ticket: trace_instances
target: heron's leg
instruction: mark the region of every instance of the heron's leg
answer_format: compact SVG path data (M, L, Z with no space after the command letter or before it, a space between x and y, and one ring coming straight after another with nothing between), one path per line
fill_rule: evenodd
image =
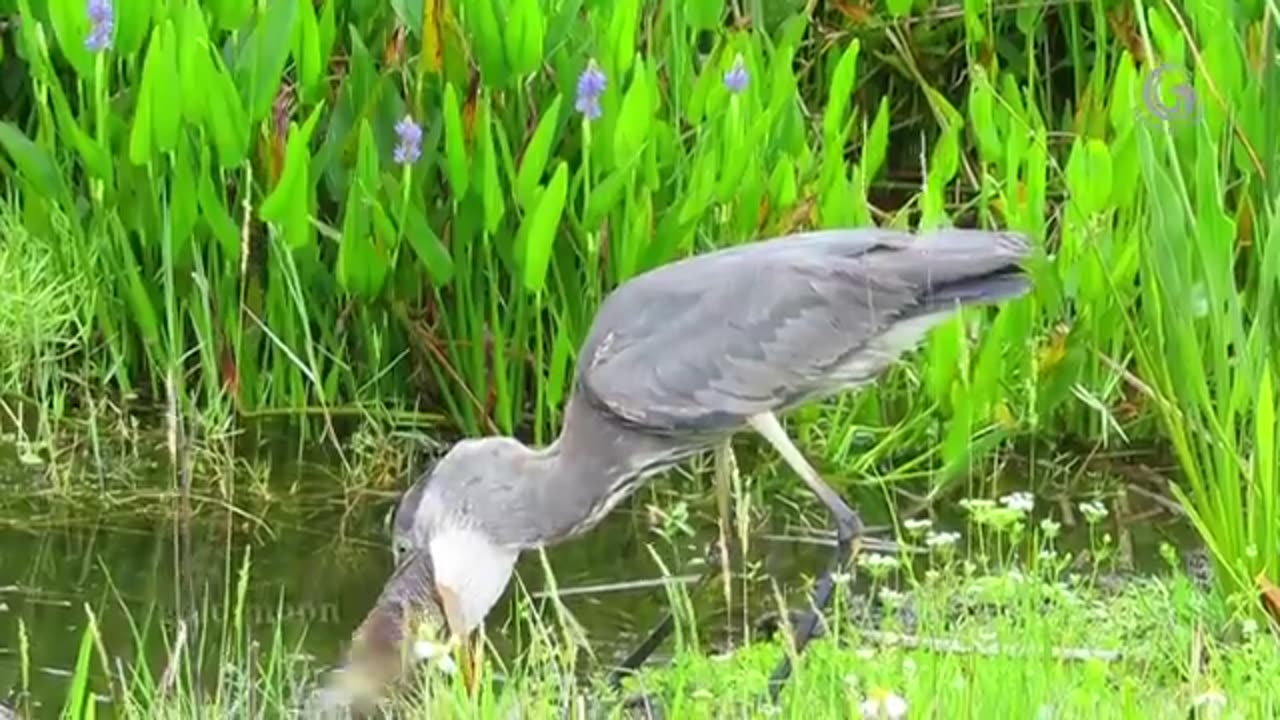
M799 475L808 487L827 508L832 515L836 526L837 548L830 565L818 578L813 599L813 607L800 622L795 638L797 655L803 651L813 634L824 610L829 602L834 588L833 573L847 563L853 553L855 543L864 531L858 514L824 481L791 440L773 413L762 413L751 418L748 423L777 450L789 467ZM770 679L770 695L775 702L791 671L790 658L785 655Z

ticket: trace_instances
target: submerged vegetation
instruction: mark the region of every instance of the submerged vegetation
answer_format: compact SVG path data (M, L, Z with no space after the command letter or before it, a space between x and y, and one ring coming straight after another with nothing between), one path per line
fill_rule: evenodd
M870 658L819 642L796 679L794 714L859 711L871 685L894 689L917 714L965 707L976 716L1173 716L1215 691L1238 701L1246 717L1274 714L1275 690L1251 673L1274 663L1280 575L1280 458L1276 457L1280 254L1280 6L1274 1L918 2L497 0L424 2L0 0L0 417L24 465L106 464L108 436L140 424L163 424L176 486L223 498L271 500L269 484L217 469L253 423L282 420L305 440L331 443L357 482L409 472L404 458L352 444L352 425L440 434L517 433L539 443L554 437L579 344L603 295L635 274L689 254L807 229L869 224L924 229L950 224L1023 230L1037 247L1030 298L951 321L872 389L807 409L789 420L805 447L848 494L881 495L917 520L968 496L1027 491L1043 497L1103 495L1100 476L1173 498L1203 541L1227 616L1256 630L1244 640L1205 636L1153 586L1137 585L1118 599L1084 595L1057 614L1027 608L992 631L1060 643L1107 644L1099 613L1146 626L1144 661L1061 663L889 649ZM706 703L758 685L768 644L720 665L693 648L654 683L676 711L714 715ZM263 661L240 635L218 665L246 675L216 685L266 688L224 702L282 703L295 682L289 653L272 641ZM581 689L561 686L573 664L561 631L544 628L515 696L545 689L554 708ZM98 689L145 716L164 716L166 685L144 668L135 683ZM88 668L109 655L88 631L72 689L75 704L85 699ZM739 494L748 515L791 500L780 481ZM953 589L969 581L952 566L937 581Z

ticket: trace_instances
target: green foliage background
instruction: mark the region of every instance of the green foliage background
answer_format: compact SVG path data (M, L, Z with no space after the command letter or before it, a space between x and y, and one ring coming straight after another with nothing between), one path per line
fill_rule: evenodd
M205 414L435 412L459 432L520 432L542 442L555 432L577 346L603 293L636 273L690 253L811 227L976 225L1026 230L1038 246L1033 298L941 327L921 353L874 391L800 418L826 437L829 459L849 460L856 428L874 428L934 469L959 469L1015 435L1106 444L1114 439L1155 440L1175 452L1186 477L1184 500L1237 584L1264 570L1277 577L1274 361L1280 250L1274 218L1280 117L1274 2L1025 2L1010 10L984 0L793 3L611 0L350 0L144 0L117 4L112 48L96 54L84 46L91 22L80 0L4 0L0 174L8 190L6 241L37 248L3 256L14 274L36 261L60 279L79 312L24 335L6 325L9 390L49 407L106 392L176 402ZM575 108L575 82L592 59L608 78L599 120L587 121ZM422 157L407 167L395 164L396 124L407 115L423 128ZM1148 105L1194 96L1194 113L1161 118ZM751 80L735 95L721 80L739 55ZM878 450L856 460L866 469L889 459ZM3 317L21 317L26 296L13 298ZM1163 87L1147 81L1164 64ZM36 356L41 372L20 372Z

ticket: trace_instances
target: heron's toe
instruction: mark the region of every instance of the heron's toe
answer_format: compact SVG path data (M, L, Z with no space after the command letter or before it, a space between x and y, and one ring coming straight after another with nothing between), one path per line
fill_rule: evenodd
M783 626L783 621L778 612L768 612L759 617L755 625L756 632L760 638L766 641L772 640ZM802 609L788 609L786 621L790 634L794 636L799 633L808 613ZM819 614L819 619L811 637L816 638L822 637L826 630L826 618Z
M639 720L662 720L666 717L659 700L653 696L645 693L637 693L623 701L621 707L623 717Z

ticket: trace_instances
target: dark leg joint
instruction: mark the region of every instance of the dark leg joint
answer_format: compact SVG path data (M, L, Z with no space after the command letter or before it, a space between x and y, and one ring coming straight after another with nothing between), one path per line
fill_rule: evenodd
M834 590L834 574L847 564L852 554L854 542L863 534L863 525L857 513L842 501L827 504L834 518L837 547L826 570L818 577L812 600L813 607L802 617L794 620L796 654L801 654L809 642L816 635L823 611L827 608ZM782 688L791 674L791 658L785 655L769 681L770 700L776 704Z

